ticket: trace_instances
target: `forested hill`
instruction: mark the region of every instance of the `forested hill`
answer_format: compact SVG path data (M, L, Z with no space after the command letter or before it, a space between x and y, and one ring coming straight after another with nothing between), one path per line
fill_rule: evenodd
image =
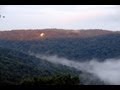
M90 29L86 30L69 30L65 29L67 30L61 29L34 29L32 30L18 30L4 31L0 31L0 39L11 40L39 40L43 39L58 38L73 38L88 37L92 37L97 36L110 34L117 33L119 32L114 32L106 30L92 29L88 30Z
M58 29L52 30L48 29L50 30L22 30L4 31L0 31L0 85L11 84L15 85L16 84L20 84L22 81L25 85L27 81L27 84L31 85L32 84L36 85L36 82L40 84L46 83L53 84L60 84L60 83L64 84L69 82L69 84L79 84L79 80L78 78L74 78L70 79L71 77L70 75L66 76L66 74L75 75L82 73L80 70L79 72L73 68L67 67L67 66L50 63L50 62L39 59L34 56L30 56L29 52L45 55L55 55L66 58L69 60L78 61L82 61L91 60L94 58L101 61L112 58L120 58L120 32L115 32L104 30L81 30L77 31L69 30L62 30ZM57 75L63 75L54 77L57 73ZM34 76L35 77L39 78L34 80ZM88 82L88 78L87 80L84 82ZM46 77L49 76L51 77ZM27 79L29 80L24 80ZM90 82L91 84L91 79Z
M43 76L47 78L48 76L50 77L51 75L51 77L58 74L59 75L61 75L65 73L68 74L75 75L73 74L77 73L75 69L69 68L65 66L61 65L55 65L46 61L38 59L32 56L27 55L23 53L9 49L3 48L0 47L0 86L5 85L20 85L23 80L26 79L31 79L32 81L32 78L37 77L35 78L43 77Z
M13 39L10 33L13 33L10 30L8 34L4 32L9 38L7 39L4 38L4 39L1 38L0 42L0 46L6 48L8 48L16 50L23 52L27 54L30 52L38 53L40 54L57 55L63 57L65 57L69 59L84 61L86 60L90 60L94 58L102 60L112 58L119 58L120 56L120 33L118 32L107 31L101 30L97 30L79 31L80 33L83 32L90 33L91 37L86 36L86 38L79 37L75 35L74 37L69 37L61 35L61 39L60 36L59 38L60 32L69 32L71 31L60 31L58 30L59 33L57 33L56 38L44 38L44 36L34 40L32 36L30 37L33 39L30 39L26 36L29 35L29 31L24 31L28 34L26 35L23 35L26 33L22 33L23 37L27 37L29 39L24 40L25 39L21 40L20 41L19 36ZM52 30L48 32L56 32L56 31ZM96 31L98 36L95 36L95 33ZM86 34L82 33L84 34L79 34L84 36ZM23 31L15 31L18 32L18 33ZM32 32L39 32L37 31L31 31ZM13 35L18 35L14 33ZM48 33L44 35L48 36L46 35L50 33ZM53 34L51 37L53 36L56 37ZM1 36L3 36L2 34ZM101 32L103 33L100 33Z

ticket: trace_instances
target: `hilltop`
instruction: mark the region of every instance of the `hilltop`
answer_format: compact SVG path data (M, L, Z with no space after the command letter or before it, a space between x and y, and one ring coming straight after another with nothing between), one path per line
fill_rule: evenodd
M0 39L11 40L37 40L46 39L61 38L80 38L93 37L102 35L106 35L115 33L119 33L117 32L115 32L106 30L96 29L80 30L72 30L56 29L35 29L31 30L18 30L4 31L0 31ZM44 36L41 36L41 34L44 34Z

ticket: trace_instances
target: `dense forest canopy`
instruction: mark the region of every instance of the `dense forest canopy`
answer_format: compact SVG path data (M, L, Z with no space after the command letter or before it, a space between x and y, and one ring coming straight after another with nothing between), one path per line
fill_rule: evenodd
M97 84L97 82L95 82L92 80L89 80L83 77L82 78L82 74L87 77L91 76L92 79L92 75L86 74L84 75L82 71L79 71L73 68L58 64L57 65L41 59L39 59L35 57L30 55L31 51L33 53L45 55L57 55L60 57L64 57L70 60L72 60L82 62L89 61L95 58L99 61L103 61L110 58L120 58L120 34L119 32L115 32L103 30L85 30L87 31L82 30L78 31L68 30L69 31L60 30L54 29L56 30L36 30L34 31L30 30L26 31L22 30L10 31L6 31L0 32L0 84L3 85L32 85L36 85L47 84L54 85L58 84L63 85L67 84L70 85L82 85L86 83L86 81L90 81L89 85L93 81L94 83L92 84ZM98 84L105 84L99 80L98 79Z

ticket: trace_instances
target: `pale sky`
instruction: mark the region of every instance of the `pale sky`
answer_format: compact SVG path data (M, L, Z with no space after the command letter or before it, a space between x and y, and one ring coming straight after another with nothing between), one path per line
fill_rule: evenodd
M120 5L0 5L0 16L1 14L0 21L0 30L4 30L21 29L39 29L50 28L69 29L101 29L112 30L114 31L119 30L120 32ZM2 18L2 16L5 16L5 18Z

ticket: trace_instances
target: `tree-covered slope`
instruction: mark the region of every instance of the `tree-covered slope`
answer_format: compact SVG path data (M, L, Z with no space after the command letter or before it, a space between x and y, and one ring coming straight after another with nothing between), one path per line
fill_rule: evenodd
M60 74L64 73L73 75L77 72L75 70L71 68L71 69L67 67L60 65L55 65L46 61L41 60L31 56L25 54L17 51L9 50L11 49L0 48L0 83L1 85L5 83L8 84L19 84L22 80L26 78L30 78L46 76L51 76L55 74L62 73Z
M9 48L21 51L25 53L33 52L36 53L52 55L56 55L68 58L68 59L81 60L89 60L95 58L103 60L105 59L112 58L119 58L120 56L120 34L111 34L109 35L104 35L95 37L87 38L72 38L52 39L48 39L40 41L39 40L29 41L9 41L1 40L0 42L0 46L3 47Z

